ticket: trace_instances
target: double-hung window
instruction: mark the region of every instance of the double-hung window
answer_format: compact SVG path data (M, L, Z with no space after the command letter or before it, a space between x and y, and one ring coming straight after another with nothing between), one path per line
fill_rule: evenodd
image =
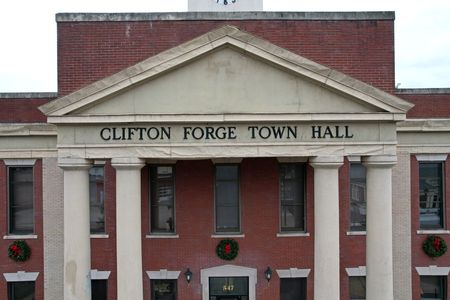
M305 231L305 164L281 164L279 171L280 208L280 226L281 232L300 232Z
M366 168L360 163L350 163L350 189L349 193L350 203L350 231L366 231Z
M9 220L9 234L18 235L34 234L34 195L33 172L33 166L8 166L8 176Z
M90 204L90 229L92 234L105 233L105 225L104 202L105 198L104 185L104 166L92 166L89 171L89 182Z
M280 299L283 300L289 300L293 299L302 300L306 300L307 298L307 291L306 278L280 278Z
M150 194L151 226L151 233L175 233L175 192L174 188L175 184L174 177L174 166L165 166L159 165L150 167Z
M17 282L8 282L7 286L8 292L8 300L16 300L31 299L35 299L35 281L19 281Z
M421 299L426 300L443 300L447 299L447 276L420 276L420 287Z
M420 224L420 229L430 230L437 229L443 229L444 227L444 170L444 162L440 161L421 161L419 164L419 202L420 212L419 216Z
M239 166L237 165L216 165L215 170L215 229L217 233L236 233L240 232L240 203Z
M151 280L151 292L152 296L151 299L154 300L176 300L177 298L177 280L173 280L166 279L162 280Z

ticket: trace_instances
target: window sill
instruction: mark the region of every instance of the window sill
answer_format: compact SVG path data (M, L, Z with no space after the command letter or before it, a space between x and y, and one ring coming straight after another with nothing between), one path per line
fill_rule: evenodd
M211 238L243 238L246 236L243 234L223 233L225 234L213 234L212 233Z
M429 234L444 234L442 235L450 234L450 232L449 230L439 229L437 230L417 230L417 234L424 234L422 235Z
M109 234L90 234L90 238L93 239L107 239L109 238Z
M23 239L21 240L28 239L36 239L39 237L36 235L7 235L2 238L5 240L12 240Z
M296 233L277 233L276 237L309 237L310 235L310 233L306 232L298 232Z
M350 231L346 233L348 237L349 236L364 236L366 235L366 231Z
M179 238L179 235L177 234L169 234L171 235L165 234L149 234L144 238L155 239L175 239Z

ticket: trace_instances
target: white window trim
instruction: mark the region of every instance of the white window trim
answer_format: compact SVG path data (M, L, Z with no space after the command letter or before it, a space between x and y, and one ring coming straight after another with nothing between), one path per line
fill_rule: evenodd
M347 156L347 160L351 163L361 163L361 156Z
M446 161L448 155L446 154L417 154L416 157L417 161L421 162L422 161L426 162L427 161L434 161L438 162L441 161Z
M99 271L96 269L92 269L90 272L91 280L107 280L109 278L111 271Z
M4 164L7 166L34 166L36 159L4 159Z
M166 269L161 269L158 271L146 271L147 274L150 280L160 280L169 279L174 280L178 279L181 272L182 271L169 271Z
M202 300L209 300L209 277L249 277L249 300L256 300L256 293L257 273L257 269L239 266L231 265L224 265L200 270L201 275L202 295Z
M362 236L366 235L366 231L349 231L345 233L349 236Z
M363 276L365 277L366 275L366 266L358 266L360 267L350 268L346 268L347 275L350 277Z
M24 239L22 240L29 239L37 239L38 237L37 235L33 234L27 234L25 235L9 235L3 236L3 239L6 240L11 240Z
M291 232L293 233L285 232L281 232L276 234L276 237L309 237L310 235L310 233L308 232Z
M151 239L175 239L179 238L179 235L177 234L148 234L147 233L146 238Z
M226 233L222 234L213 234L212 233L211 238L221 238L219 239L228 238L244 238L245 236L245 234L241 234L239 233L235 234L229 233Z
M276 271L278 275L279 278L306 278L308 277L311 270L312 269L302 269L294 268L290 268L288 269L277 269Z
M417 273L421 276L448 276L448 275L450 271L450 267L438 267L435 265L431 265L427 267L416 267L416 269Z
M93 239L107 239L109 238L109 234L100 234L96 233L94 234L90 234L90 238Z
M440 229L442 230L417 230L417 234L421 234L425 235L432 234L437 234L446 235L450 234L450 231L448 230Z
M39 274L39 272L31 272L19 271L16 273L3 273L3 275L5 278L7 282L19 282L32 281L36 281L37 278Z

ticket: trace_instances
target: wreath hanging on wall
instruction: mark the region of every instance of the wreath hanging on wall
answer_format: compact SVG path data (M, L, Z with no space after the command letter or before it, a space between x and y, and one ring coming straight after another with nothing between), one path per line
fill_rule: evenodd
M31 250L27 243L26 242L22 240L18 240L9 245L8 250L8 257L17 262L23 262L29 259L29 258L31 254Z
M239 249L239 245L238 244L235 240L231 239L225 239L220 241L216 248L216 253L218 257L224 260L232 260L237 257Z
M445 240L440 237L440 236L431 235L427 237L427 238L423 243L422 248L427 255L433 259L439 257L443 255L447 252L447 246Z

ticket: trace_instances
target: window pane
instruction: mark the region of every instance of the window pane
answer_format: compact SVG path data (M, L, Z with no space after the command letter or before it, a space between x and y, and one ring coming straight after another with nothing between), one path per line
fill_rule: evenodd
M280 167L280 178L279 182L280 188L280 206L281 231L305 231L304 219L305 186L304 165L298 164L282 164Z
M177 298L177 281L175 280L151 280L152 294L152 300L176 300Z
M306 278L280 278L280 300L306 300Z
M151 232L174 232L174 175L172 166L153 166L150 173L151 187Z
M33 281L28 281L26 282L8 282L8 300L34 300L35 298L35 282Z
M446 290L447 282L446 277L442 276L420 276L421 284L421 300L446 300Z
M353 276L349 277L349 290L350 300L359 300L366 299L366 280L364 276Z
M215 171L215 195L216 217L216 232L240 232L240 220L239 216L240 212L239 205L239 167L236 165L217 165Z
M438 162L436 163L419 163L419 182L420 204L420 229L439 229L443 228L443 163Z
M351 163L350 166L350 231L366 231L366 169L362 164L358 163Z
M9 232L13 234L29 234L34 232L34 219L33 186L33 167L8 167L9 177Z
M95 166L89 169L89 178L90 200L90 225L91 233L104 233L105 231L104 203L104 166Z
M92 280L91 283L92 286L91 289L92 300L107 300L107 280Z

